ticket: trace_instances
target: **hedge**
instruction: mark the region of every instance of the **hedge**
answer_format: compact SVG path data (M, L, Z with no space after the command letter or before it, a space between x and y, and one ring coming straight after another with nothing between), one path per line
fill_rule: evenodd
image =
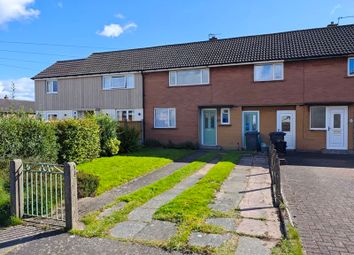
M94 118L87 118L83 119L70 119L52 122L57 130L57 135L59 146L59 162L72 162L79 163L91 160L98 157L100 152L100 132L99 127L97 123Z
M0 118L0 156L3 160L6 159L19 158L49 162L54 162L57 160L58 148L57 140L54 127L41 120L35 119L26 115L20 116L13 115L13 116L4 117Z
M96 120L99 126L100 130L100 148L101 150L100 155L103 156L110 156L118 154L119 150L120 141L117 138L116 128L118 124L117 121L114 120L110 117L106 115L102 114L101 114L97 116L96 115Z

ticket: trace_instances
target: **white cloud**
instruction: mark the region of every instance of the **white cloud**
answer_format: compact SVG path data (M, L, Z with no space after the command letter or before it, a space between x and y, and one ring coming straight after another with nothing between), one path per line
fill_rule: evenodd
M102 31L98 31L97 34L102 36L109 37L117 37L119 36L126 31L130 29L137 28L137 25L134 23L129 23L129 24L122 26L118 24L115 24L105 25Z
M34 18L39 16L40 12L39 10L31 8L28 7L28 5L32 4L36 1L34 0L0 0L0 25L4 25L8 23L9 22L16 20Z
M12 92L12 82L14 82L15 86L15 99L22 100L29 100L34 101L34 81L27 77L22 78L10 80L0 80L0 98L4 98L6 94L9 98L11 98Z
M125 17L123 14L119 13L114 16L119 19L124 19Z
M330 16L333 16L337 10L342 8L342 5L340 4L336 4L338 5L334 6L330 12Z

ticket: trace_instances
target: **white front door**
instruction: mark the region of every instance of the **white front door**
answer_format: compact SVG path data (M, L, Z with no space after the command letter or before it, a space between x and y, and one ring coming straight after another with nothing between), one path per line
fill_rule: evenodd
M280 131L285 133L286 134L284 139L287 143L287 149L296 149L296 111L294 110L280 110L282 111L277 111L277 131Z
M347 106L335 106L326 108L327 114L327 149L346 150L348 149L348 110Z

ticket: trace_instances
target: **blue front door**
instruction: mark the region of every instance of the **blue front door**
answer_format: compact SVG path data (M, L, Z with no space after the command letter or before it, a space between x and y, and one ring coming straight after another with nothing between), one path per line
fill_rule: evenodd
M217 113L216 109L203 109L202 112L201 125L202 123L202 144L208 146L215 146L216 144L216 133L217 117Z

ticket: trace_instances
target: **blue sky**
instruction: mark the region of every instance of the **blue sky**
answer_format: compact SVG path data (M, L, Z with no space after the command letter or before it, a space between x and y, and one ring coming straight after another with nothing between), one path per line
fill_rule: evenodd
M140 1L136 0L70 0L0 0L0 98L9 93L11 81L16 82L16 99L33 99L33 83L29 78L33 76L57 60L87 57L91 52L114 50L204 40L208 39L208 34L213 33L222 38L268 33L325 26L331 21L337 21L337 17L342 16L354 15L354 0L326 0L316 1L312 0L280 1L271 0L265 1L217 0L181 0L177 1L159 0ZM341 24L347 24L354 23L354 19L341 20Z

